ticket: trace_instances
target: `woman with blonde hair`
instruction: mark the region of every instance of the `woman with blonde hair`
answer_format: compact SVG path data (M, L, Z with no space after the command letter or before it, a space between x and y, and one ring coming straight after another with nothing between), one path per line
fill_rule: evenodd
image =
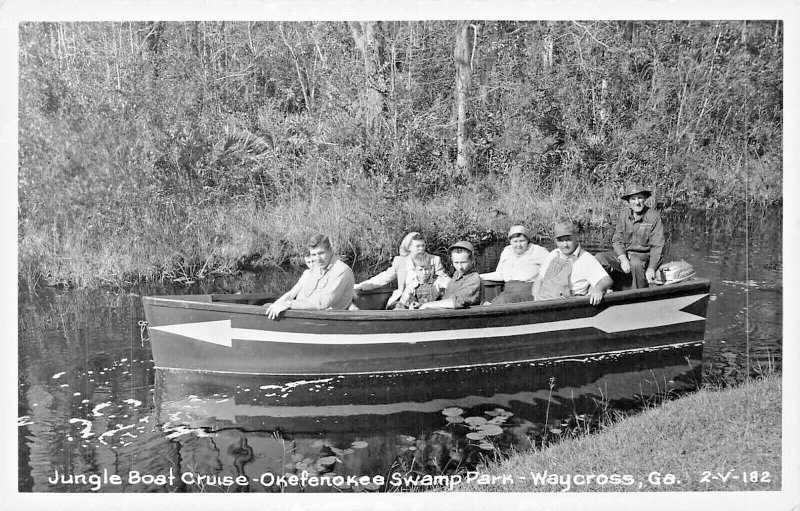
M387 308L393 306L401 297L405 288L407 280L415 277L413 270L413 257L418 254L425 253L426 243L424 237L418 232L409 232L400 243L399 254L393 258L391 266L387 269L371 278L359 283L354 286L355 291L366 291L382 287L396 281L397 287L389 299ZM446 287L448 278L439 256L431 255L434 272L437 276L436 285L439 289Z

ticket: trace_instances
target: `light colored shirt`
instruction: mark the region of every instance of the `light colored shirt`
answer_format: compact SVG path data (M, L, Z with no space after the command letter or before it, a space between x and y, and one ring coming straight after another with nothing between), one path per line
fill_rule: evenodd
M376 289L387 285L398 280L398 273L405 270L405 262L408 256L395 256L390 267L382 272L369 279L362 282L354 287L358 290L362 290L366 291ZM399 270L402 265L403 270ZM403 277L405 277L405 273L403 273Z
M533 282L540 272L540 268L549 255L548 251L544 248L536 244L530 243L526 251L522 255L517 255L514 251L511 245L506 246L501 253L496 270L494 272L484 273L480 275L481 279L486 280L509 282L514 281Z
M395 256L393 260L390 268L369 279L358 284L354 289L367 291L385 286L396 280L397 287L388 300L387 307L400 299L407 284L416 278L412 256ZM437 280L442 287L446 287L447 283L449 279L439 256L431 255L431 260Z
M301 290L308 287L305 282L310 278L311 269L306 269L293 287L289 291L279 298L279 300L293 300L298 298L300 294ZM308 298L304 296L303 299Z
M354 276L350 267L337 258L321 271L313 269L305 270L295 287L298 287L296 299L309 302L318 310L330 309L339 310L346 310L352 301L354 282Z
M545 275L551 261L557 257L573 257L574 261L570 277L570 281L571 291L573 295L586 295L590 287L595 285L602 279L609 276L593 255L578 246L575 251L571 256L564 256L558 248L551 251L547 258L540 268L539 272L542 277Z

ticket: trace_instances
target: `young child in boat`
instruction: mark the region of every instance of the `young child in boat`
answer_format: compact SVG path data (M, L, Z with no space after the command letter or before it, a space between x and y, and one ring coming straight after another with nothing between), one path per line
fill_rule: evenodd
M416 254L412 257L413 267L413 271L409 273L405 285L404 290L399 300L395 305L394 309L418 309L424 303L432 302L437 300L441 297L442 293L435 284L437 276L434 272L434 262L432 256L425 252Z
M469 241L458 241L449 247L451 259L455 272L442 299L421 304L420 309L442 308L453 309L459 309L480 304L481 292L481 283L479 275L475 269L474 247Z

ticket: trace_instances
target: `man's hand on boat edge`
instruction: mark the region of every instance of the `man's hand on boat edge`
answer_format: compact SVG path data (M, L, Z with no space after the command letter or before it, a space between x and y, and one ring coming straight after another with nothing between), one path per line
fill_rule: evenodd
M277 319L282 312L291 308L291 300L283 300L270 304L266 311L266 314L268 318L273 320Z
M587 293L591 305L599 305L602 301L604 295L606 291L612 287L612 281L610 277L606 276L589 289Z

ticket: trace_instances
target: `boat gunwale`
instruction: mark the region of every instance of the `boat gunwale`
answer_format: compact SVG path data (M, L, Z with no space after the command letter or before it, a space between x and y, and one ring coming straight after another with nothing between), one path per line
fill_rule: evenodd
M546 311L573 309L590 305L587 296L535 302L527 302L497 305L477 306L464 309L398 310L376 310L336 311L332 310L316 311L287 310L280 319L304 319L357 322L368 321L390 321L439 318L448 319L456 319L464 317L492 317ZM261 305L244 304L213 300L214 297L228 297L240 299L276 297L275 293L251 294L223 294L185 295L192 297L208 297L209 301L189 300L180 295L160 296L143 296L142 300L145 305L236 313L252 315L265 315L265 307ZM700 293L710 293L710 279L694 278L683 282L656 287L611 292L605 295L599 307L635 301L651 301L677 294L683 294L690 289L695 289Z

